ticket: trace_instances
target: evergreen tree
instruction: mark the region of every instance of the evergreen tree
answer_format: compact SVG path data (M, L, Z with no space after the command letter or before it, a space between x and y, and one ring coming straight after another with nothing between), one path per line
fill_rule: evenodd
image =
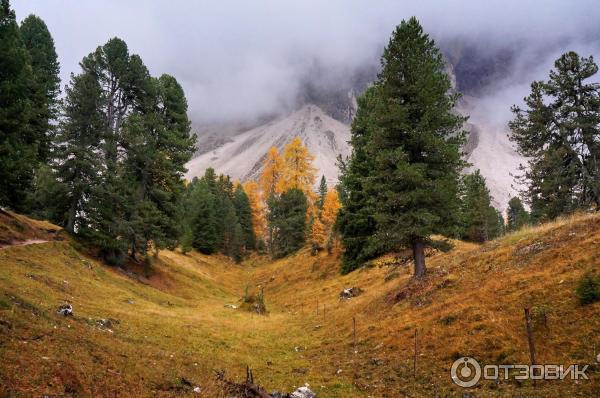
M245 248L249 250L254 249L256 244L252 219L252 211L249 199L242 185L237 184L234 194L234 205L237 217L242 233L242 241Z
M102 91L98 82L91 73L83 73L79 75L72 75L70 85L66 87L66 94L63 107L63 115L56 139L56 163L57 177L66 187L66 200L68 204L65 224L67 231L72 233L87 225L86 217L93 211L89 206L89 200L93 187L100 183L100 174L102 169L101 154L101 140L103 125L102 116L100 111Z
M58 110L58 96L60 92L60 67L52 36L43 20L37 16L29 15L21 24L20 31L24 44L29 54L32 73L32 77L29 83L29 91L32 104L32 116L30 120L32 133L36 138L39 161L44 162L49 158L51 141L54 128L52 121L56 119Z
M217 233L216 226L218 222L215 211L215 198L206 181L201 181L193 185L190 202L192 211L190 218L193 220L192 225L193 238L192 242L192 246L204 254L211 254L217 251Z
M318 191L318 197L317 202L316 204L319 210L322 210L323 208L324 201L328 191L327 183L324 175L322 175L319 186Z
M341 172L339 188L342 207L337 218L336 228L341 234L341 238L344 248L341 272L345 274L358 268L366 261L383 253L382 245L371 237L375 234L376 224L373 216L374 206L367 191L367 181L374 169L374 159L368 154L367 145L376 126L376 115L380 108L381 103L378 86L370 86L358 100L358 110L351 127L351 142L352 152L350 158L346 161L339 159Z
M140 202L139 207L132 203L132 198L139 189L135 171L131 169L130 157L136 157L133 146L146 139L135 136L147 127L155 130L160 128L158 119L153 108L156 102L156 87L141 59L136 55L130 55L126 44L122 39L114 38L83 59L81 65L84 74L92 75L101 89L99 109L102 121L101 138L101 148L103 161L100 182L92 187L84 232L92 242L100 247L102 255L109 261L115 263L122 262L128 250L133 257L138 250L145 252L145 236L132 230L143 225L143 218L158 218L162 215L147 201Z
M515 117L509 124L511 131L511 140L515 142L519 153L528 158L528 166L522 168L521 180L527 187L524 196L531 207L531 215L534 220L552 219L564 213L568 213L581 208L589 208L592 204L600 209L600 115L600 86L589 81L599 70L592 57L580 57L574 52L569 52L562 55L555 63L555 70L551 71L548 82L538 81L532 83L530 95L525 98L525 110L517 106L511 107Z
M27 198L26 208L30 217L42 220L48 220L58 225L65 225L66 221L67 211L69 207L67 185L58 180L56 171L47 165L41 164L36 170L33 184L35 188Z
M509 200L508 204L507 215L507 231L513 231L518 230L524 226L529 223L529 214L524 207L521 201L518 197L514 197Z
M245 234L242 227L240 223L236 223L233 231L232 250L231 257L238 263L242 261L244 257L245 249Z
M127 253L135 260L137 253L147 257L150 246L157 250L176 247L182 234L181 217L181 203L184 186L182 179L186 162L191 158L194 148L195 136L190 135L190 122L187 116L187 103L182 88L172 76L164 75L157 79L151 77L139 56L129 54L126 44L115 37L82 60L82 74L72 77L71 84L67 89L63 117L56 140L56 167L59 179L66 187L68 203L67 230L84 234L98 247L106 260L112 263L121 263ZM188 224L186 231L193 230Z
M233 257L238 248L235 246L239 245L243 245L243 240L239 233L236 237L236 225L239 225L238 218L235 211L235 208L231 200L227 200L223 202L224 217L221 218L223 227L222 232L222 249L223 253L231 257Z
M462 238L472 241L481 243L499 236L502 232L504 223L501 215L491 204L491 199L490 194L485 182L485 179L477 169L474 173L464 176L463 180L462 215L462 221L463 225Z
M32 80L32 72L29 55L21 36L14 12L11 8L8 0L0 0L0 182L0 206L8 206L18 211L23 211L27 193L30 189L33 178L33 171L37 163L38 143L38 138L30 123L34 115L34 109L30 96L29 87Z
M442 249L449 248L448 240L434 240L433 235L451 235L459 217L458 187L460 170L464 167L460 150L464 137L462 127L465 119L453 110L460 95L451 93L451 83L445 71L445 62L434 42L424 31L415 17L402 22L395 30L382 56L382 70L376 83L382 102L381 112L376 116L376 125L368 145L369 155L375 158L374 169L367 182L374 208L377 227L374 238L391 250L398 250L407 245L412 248L415 267L414 276L418 278L426 275L425 246L432 246Z
M270 245L272 249L271 253L274 258L281 258L298 250L305 244L306 218L306 214L308 207L308 202L302 190L296 188L292 188L278 196L272 196L268 201L269 210L268 221L273 232L272 241Z

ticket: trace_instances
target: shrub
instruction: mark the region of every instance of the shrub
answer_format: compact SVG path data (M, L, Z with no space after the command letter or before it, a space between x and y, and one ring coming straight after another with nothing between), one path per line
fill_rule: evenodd
M586 273L579 281L576 290L576 294L581 305L585 305L600 301L600 282L599 278L595 276L590 273Z

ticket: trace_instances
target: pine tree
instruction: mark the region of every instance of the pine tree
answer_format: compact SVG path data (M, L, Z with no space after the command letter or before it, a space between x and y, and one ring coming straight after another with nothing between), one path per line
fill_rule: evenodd
M210 187L205 180L193 184L190 202L190 209L192 212L190 216L193 221L191 226L193 234L192 246L204 254L211 254L216 252L218 240L216 226L218 221L216 217L215 208L215 199Z
M255 248L256 245L254 231L252 220L252 211L249 199L242 185L238 184L236 187L233 200L237 218L242 232L242 243L247 250L251 250Z
M242 231L236 231L236 226L240 225L236 213L235 208L231 200L226 200L223 204L224 216L221 218L223 227L222 232L222 252L228 256L233 257L238 249L237 245L243 245Z
M376 117L376 125L368 145L370 155L375 158L374 169L367 182L374 206L377 229L374 238L392 250L398 250L407 245L412 248L415 267L414 276L418 278L426 274L424 250L427 245L443 249L449 246L448 240L435 240L431 236L451 234L459 217L458 183L460 170L464 167L460 149L465 134L461 131L465 119L453 110L460 95L451 93L451 83L445 71L445 62L434 42L424 31L415 17L402 22L395 30L382 56L382 69L376 84L381 95L382 109Z
M462 238L472 241L481 243L499 236L502 232L504 223L500 213L492 206L490 194L485 182L485 179L477 169L474 173L464 176L463 181L462 210L461 208L463 228Z
M101 131L102 171L100 175L100 182L92 187L85 226L82 231L94 243L98 245L104 258L113 263L122 262L128 251L133 257L138 250L145 251L145 237L131 229L143 227L143 219L157 219L161 216L148 200L141 202L139 208L130 200L140 188L136 180L136 173L131 171L131 163L126 163L130 156L135 157L133 145L145 139L141 137L134 138L136 134L147 127L151 129L159 129L159 120L153 107L156 103L156 86L139 56L130 54L126 44L122 39L114 38L83 59L81 65L84 74L92 75L101 89L99 108L103 125Z
M243 228L240 223L236 223L234 229L232 244L232 250L231 257L238 263L243 260L246 246L245 242L246 238L246 234L243 230Z
M30 97L29 88L33 77L30 62L30 57L22 39L14 12L11 8L8 0L0 0L0 182L0 206L8 206L18 211L24 210L24 203L32 182L34 169L37 164L38 138L31 124L34 108Z
M71 85L67 89L62 121L56 139L56 167L59 179L66 187L68 203L67 230L86 235L98 248L107 261L117 264L123 262L127 253L135 260L138 253L146 257L149 249L175 248L184 232L195 231L189 224L183 228L181 224L181 203L184 190L183 176L186 162L191 158L194 148L195 136L190 134L190 122L187 116L187 104L183 90L176 80L167 74L153 79L139 56L129 54L126 44L115 37L82 60L82 73L71 78Z
M103 125L102 116L100 111L102 92L100 85L91 73L83 73L79 75L72 75L70 84L66 88L66 94L63 107L63 115L56 139L56 160L57 177L66 187L67 204L66 229L72 233L86 226L86 217L94 210L89 207L89 201L93 187L100 183L100 174L102 170L101 153L101 141Z
M29 93L32 103L32 116L30 120L31 128L37 144L39 162L46 162L50 155L50 147L54 128L52 121L56 119L58 110L58 96L60 92L60 67L52 36L43 20L37 16L29 15L21 24L20 31L25 47L29 54L32 73L32 77L29 83Z
M318 191L318 196L317 202L316 204L319 210L322 210L323 208L324 201L328 191L327 183L324 175L322 175L319 186Z
M306 215L308 204L306 197L301 189L294 188L283 193L279 196L271 196L268 201L269 210L268 219L271 231L273 231L272 240L270 244L272 256L275 258L281 258L298 250L305 244L306 219Z
M525 225L529 223L529 214L524 207L521 201L518 197L514 197L509 200L508 204L507 215L507 230L512 231L518 230Z
M511 131L511 140L516 143L519 153L528 158L528 166L522 168L523 173L519 178L528 187L523 194L531 208L531 215L534 220L552 219L560 215L593 205L600 209L600 112L600 86L589 81L599 70L592 57L580 57L574 52L569 52L562 55L555 63L555 70L550 72L549 80L545 82L537 81L532 83L530 95L525 98L525 110L517 106L511 107L515 117L509 124Z
M351 127L351 142L352 152L350 158L346 161L339 159L341 172L339 188L342 205L337 220L336 226L341 235L341 240L344 247L342 266L341 272L345 274L357 269L365 262L383 253L383 246L376 240L372 238L376 230L376 223L373 216L374 210L374 205L367 190L367 180L371 175L375 166L373 157L368 153L367 146L373 132L377 127L376 115L380 111L381 101L378 86L370 86L358 100L358 110Z

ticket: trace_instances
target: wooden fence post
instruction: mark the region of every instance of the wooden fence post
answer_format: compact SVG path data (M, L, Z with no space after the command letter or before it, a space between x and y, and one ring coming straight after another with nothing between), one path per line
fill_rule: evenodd
M416 380L417 357L417 352L418 348L417 341L418 333L418 329L415 329L414 334L414 347L413 366L413 375Z
M531 365L537 365L536 354L533 337L531 325L531 316L529 307L525 307L524 310L526 326L527 335L529 348L530 353ZM533 385L536 386L536 381L537 380L533 379ZM534 374L530 370L530 375Z
M357 343L356 338L356 319L357 318L353 317L353 343L355 353L356 351L356 347Z

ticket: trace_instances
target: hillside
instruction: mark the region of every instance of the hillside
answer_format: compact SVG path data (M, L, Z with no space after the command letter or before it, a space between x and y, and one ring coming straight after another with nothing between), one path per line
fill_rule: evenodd
M229 378L241 378L248 363L259 383L271 390L289 391L307 382L319 397L463 396L465 390L450 383L449 368L455 359L468 354L486 363L529 363L522 308L529 304L535 312L534 333L540 363L592 363L600 345L600 303L580 307L573 292L578 279L584 272L597 269L600 262L600 215L578 216L511 234L481 246L458 242L452 252L429 256L430 276L418 286L411 283L409 265L394 265L394 256L382 257L363 270L340 277L338 254L310 256L307 249L278 262L256 257L236 266L225 257L162 251L149 274L133 264L128 272L101 264L76 241L66 239L0 248L0 396L193 396L220 397L213 373L225 369ZM484 382L469 391L476 397L501 396L587 397L600 395L600 369L596 363L587 371L591 380L540 382L535 390L529 382ZM253 291L263 288L269 315L263 316L225 306L237 305L247 286ZM31 226L15 240L38 239L43 227L20 217L12 219ZM343 287L359 286L365 293L345 302L337 298ZM63 317L55 312L66 301L73 305L74 317ZM414 329L418 329L417 378L413 377ZM352 318L356 319L356 348L353 343ZM199 395L191 389L197 385L203 390ZM5 231L8 216L0 221Z

